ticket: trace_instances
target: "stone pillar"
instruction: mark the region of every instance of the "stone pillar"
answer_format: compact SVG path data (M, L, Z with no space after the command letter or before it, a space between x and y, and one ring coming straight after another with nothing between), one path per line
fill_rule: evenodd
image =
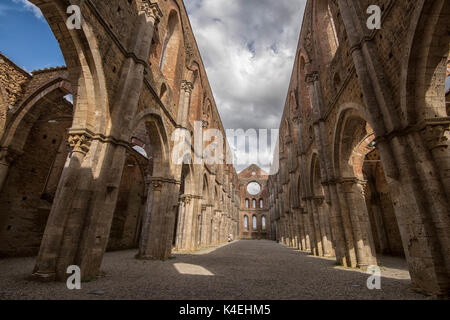
M328 215L325 212L324 205L324 197L315 197L313 202L315 211L316 210L320 225L321 225L321 235L322 239L323 251L324 256L334 256L334 251L331 239L332 239L331 232Z
M321 236L321 230L317 214L314 209L313 205L313 201L311 197L308 197L306 200L311 229L310 231L311 237L311 250L313 255L319 256L323 256L323 249Z
M348 212L350 229L354 240L354 248L356 249L357 267L364 269L368 266L377 264L376 257L367 210L364 197L362 192L364 187L354 179L343 179L340 183L340 188L342 195L342 200L345 204L346 210Z
M171 179L165 179L157 177L152 177L146 181L149 185L148 192L148 197L145 214L144 213L143 222L139 252L137 257L140 259L157 259L164 260L168 259L171 253L171 241L174 228L176 204L176 200L173 195L179 187L179 183Z
M186 206L186 202L184 197L181 197L179 201L178 212L178 218L177 225L176 238L175 247L178 251L182 249L182 244L184 236L184 232L185 226L184 227L185 222Z
M194 87L192 83L188 81L184 80L183 79L181 86L180 97L178 109L178 112L177 123L182 126L180 127L187 128L188 120L189 109L190 105L191 95Z

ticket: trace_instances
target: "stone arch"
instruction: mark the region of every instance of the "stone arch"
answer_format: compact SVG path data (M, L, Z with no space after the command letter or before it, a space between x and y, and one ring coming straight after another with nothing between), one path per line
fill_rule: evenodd
M305 50L303 49L300 53L298 57L299 61L298 72L298 89L299 97L300 101L299 102L302 106L302 114L312 109L312 101L311 97L310 90L307 83L307 76L309 72L310 59Z
M209 183L208 178L206 172L203 176L202 193L203 200L205 204L209 204L211 200Z
M69 30L66 25L67 15L66 11L67 7L66 1L60 0L44 3L38 0L31 0L41 11L48 23L59 44L66 63L72 90L74 110L74 116L72 129L87 129L95 133L109 134L111 126L105 77L103 67L103 60L100 54L95 36L88 20L83 18L80 30Z
M128 151L126 158L119 188L118 196L113 216L106 250L109 251L132 249L138 248L142 227L142 221L145 210L146 191L145 180L146 164L145 166L146 158L142 159L143 155Z
M324 195L324 190L321 182L322 180L321 175L319 158L317 153L313 153L311 158L310 165L310 185L311 191L313 196L318 197L323 197Z
M0 211L6 213L0 217L0 256L19 255L33 256L37 254L43 237L45 228L62 171L69 152L66 146L68 128L71 126L73 117L73 105L63 97L72 90L70 84L66 79L55 79L40 87L13 111L0 146L8 162L0 164L1 173L0 188Z
M415 10L408 36L404 63L402 75L402 99L401 103L403 126L410 126L426 119L442 118L448 116L446 109L445 96L445 81L447 74L447 64L449 59L450 45L450 2L443 0L436 1L420 0L415 5Z
M17 153L22 153L25 142L32 127L38 118L46 101L61 98L68 94L72 94L72 87L70 82L65 78L58 77L47 82L32 93L19 105L13 110L13 116L7 125L3 137L0 141L1 148L7 148Z
M336 177L356 177L361 178L362 172L362 162L365 155L359 154L358 151L364 151L361 149L368 145L374 140L375 136L371 126L362 111L361 105L350 103L342 106L338 114L333 141L333 163ZM369 139L366 146L361 144L368 139ZM352 156L354 161L353 160L350 164L349 161Z
M321 61L318 61L320 65L326 66L331 62L334 57L339 46L339 42L336 29L333 13L331 7L335 4L330 0L318 0L314 2L314 24L316 27L317 33L315 36L315 41L318 45L318 49L320 52Z
M144 149L149 157L149 171L147 174L154 177L163 178L171 178L173 175L170 163L170 148L167 133L163 120L159 111L151 109L146 109L137 116L133 124L132 137L136 137L146 142L146 145Z
M199 65L195 60L188 69L190 72L192 78L187 81L191 81L193 85L193 90L191 96L190 108L188 113L189 117L189 121L193 126L195 121L201 120L201 116L202 94L202 78Z
M176 90L177 84L180 77L179 72L178 66L178 62L182 60L179 58L181 54L181 50L184 46L183 32L182 31L180 18L179 14L177 10L173 9L169 13L167 25L166 29L166 33L161 55L160 68L163 74L166 78L170 88L172 89L172 91Z

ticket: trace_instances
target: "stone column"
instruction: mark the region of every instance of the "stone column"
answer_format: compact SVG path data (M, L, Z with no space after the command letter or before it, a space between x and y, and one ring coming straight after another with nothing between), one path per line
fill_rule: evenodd
M362 193L362 185L357 183L356 179L343 179L340 183L340 189L342 193L342 199L345 204L346 210L348 212L350 229L354 240L354 247L356 252L357 266L363 269L371 265L376 265L376 258L368 215L364 197Z
M314 209L313 205L313 201L311 197L308 197L306 200L309 216L311 229L310 231L311 237L311 249L313 254L317 256L323 256L323 249L321 236L321 230L317 215L317 214Z
M187 128L188 120L189 109L190 105L191 95L194 87L192 83L188 81L184 80L183 80L181 84L180 98L179 102L178 111L177 123L183 128Z
M153 177L147 180L149 193L145 213L143 218L143 222L140 245L138 256L139 259L154 259L167 260L171 253L171 241L173 233L175 219L176 201L173 195L179 185L175 180Z
M185 198L181 197L179 201L178 218L177 224L176 239L175 248L180 251L182 247L182 243L184 235L184 225L185 221L186 205Z
M331 231L329 222L328 217L324 211L324 197L315 197L313 202L321 227L322 245L323 243L324 256L334 256L334 251L333 246L331 240L332 239L331 235Z

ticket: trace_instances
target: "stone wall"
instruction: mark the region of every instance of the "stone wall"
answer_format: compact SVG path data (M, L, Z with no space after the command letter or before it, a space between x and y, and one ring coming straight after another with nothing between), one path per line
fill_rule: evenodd
M295 62L280 128L280 172L269 179L270 200L269 207L272 224L272 238L316 255L333 255L340 264L364 269L377 262L377 254L392 254L406 257L414 286L437 295L449 295L449 259L450 249L448 208L450 189L448 181L448 126L449 122L443 84L448 73L448 1L372 1L318 0L307 2ZM369 16L366 12L368 5L378 5L381 10L381 29L369 30L366 23Z

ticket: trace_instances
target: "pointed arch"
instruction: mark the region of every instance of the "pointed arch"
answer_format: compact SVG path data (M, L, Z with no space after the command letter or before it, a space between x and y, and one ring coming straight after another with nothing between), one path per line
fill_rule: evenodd
M450 2L445 0L432 1L428 0L419 0L416 4L407 40L405 60L402 70L402 84L401 105L403 117L403 126L411 126L425 119L442 118L448 116L446 108L445 95L445 82L450 49Z
M317 0L313 2L314 6L314 16L317 33L315 36L316 40L319 45L320 54L318 55L321 59L317 62L322 65L326 66L331 62L335 55L339 46L339 40L337 34L335 21L333 11L335 4L330 0Z

